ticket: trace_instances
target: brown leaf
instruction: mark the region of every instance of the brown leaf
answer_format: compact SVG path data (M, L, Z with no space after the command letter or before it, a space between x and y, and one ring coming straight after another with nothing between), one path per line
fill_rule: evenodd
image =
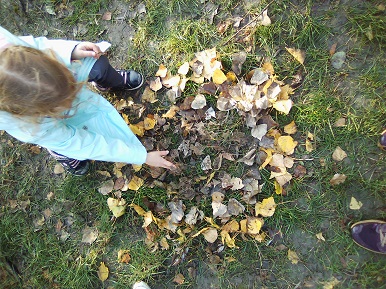
M342 174L335 174L331 180L330 179L330 184L333 185L337 185L345 182L345 181L347 177L346 175Z
M110 21L112 18L112 12L108 11L106 11L102 16L102 20Z
M83 230L82 243L86 243L91 244L97 239L98 235L98 230L95 228L89 227L87 227Z
M185 279L185 277L180 273L178 274L177 274L173 280L173 282L174 282L180 285L184 283Z
M118 251L118 262L128 264L130 262L131 258L129 250L122 250L122 249Z
M114 185L113 189L116 190L121 190L123 187L125 183L125 178L121 177L120 177L118 178L117 178L114 184Z
M338 146L335 150L332 155L333 160L337 161L338 162L342 161L343 159L347 157L347 155L345 151Z

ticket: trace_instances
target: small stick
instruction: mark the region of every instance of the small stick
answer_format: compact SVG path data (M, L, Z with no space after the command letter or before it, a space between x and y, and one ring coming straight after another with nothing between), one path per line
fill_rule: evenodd
M244 26L241 28L225 42L221 45L225 45L226 44L235 37L244 29L249 26L254 22L256 21L258 17L260 17L265 10L267 10L272 3L276 1L275 0L271 0L273 1L269 2L263 10L249 22Z

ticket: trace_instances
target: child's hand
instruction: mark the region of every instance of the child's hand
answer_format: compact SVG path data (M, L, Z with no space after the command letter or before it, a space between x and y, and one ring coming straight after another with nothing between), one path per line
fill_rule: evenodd
M97 59L103 54L99 47L95 44L90 42L81 42L76 46L72 52L71 57L72 60L78 60L87 57L92 57L96 59Z
M152 151L154 152L149 152L147 153L146 164L148 164L150 166L158 167L162 167L168 169L174 169L177 167L172 163L163 158L163 156L165 156L170 152L168 151Z

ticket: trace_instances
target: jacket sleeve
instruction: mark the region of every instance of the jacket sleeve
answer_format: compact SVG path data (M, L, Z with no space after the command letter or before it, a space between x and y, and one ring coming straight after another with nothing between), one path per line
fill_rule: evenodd
M71 55L73 50L78 43L80 43L79 41L65 40L51 40L44 37L38 37L34 38L33 36L21 36L19 38L33 47L40 50L50 49L55 52L62 62L67 66L71 66Z
M53 120L47 123L33 125L29 124L22 127L6 128L8 133L21 141L39 145L71 158L82 160L88 159L95 160L115 162L123 162L133 164L142 164L146 162L147 151L143 145L131 131L126 132L124 137L113 137L110 135L104 135L89 131L85 128L80 128L64 123L59 120Z

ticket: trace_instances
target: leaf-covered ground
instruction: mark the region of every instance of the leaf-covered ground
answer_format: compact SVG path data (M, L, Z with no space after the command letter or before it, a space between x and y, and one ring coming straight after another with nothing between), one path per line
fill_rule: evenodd
M89 175L83 178L75 178L65 174L39 147L20 143L3 133L1 137L1 192L0 283L5 288L129 288L135 281L145 280L154 288L385 288L385 258L357 247L350 239L349 226L360 219L385 219L385 155L377 146L379 135L386 125L384 58L385 36L385 7L382 1L279 1L186 1L172 0L142 1L25 1L1 1L0 25L17 34L95 41L108 40L113 44L108 54L114 67L133 67L147 76L146 86L135 94L121 93L105 95L148 149L166 149L170 151L168 158L179 167L172 172L147 167L95 162Z

